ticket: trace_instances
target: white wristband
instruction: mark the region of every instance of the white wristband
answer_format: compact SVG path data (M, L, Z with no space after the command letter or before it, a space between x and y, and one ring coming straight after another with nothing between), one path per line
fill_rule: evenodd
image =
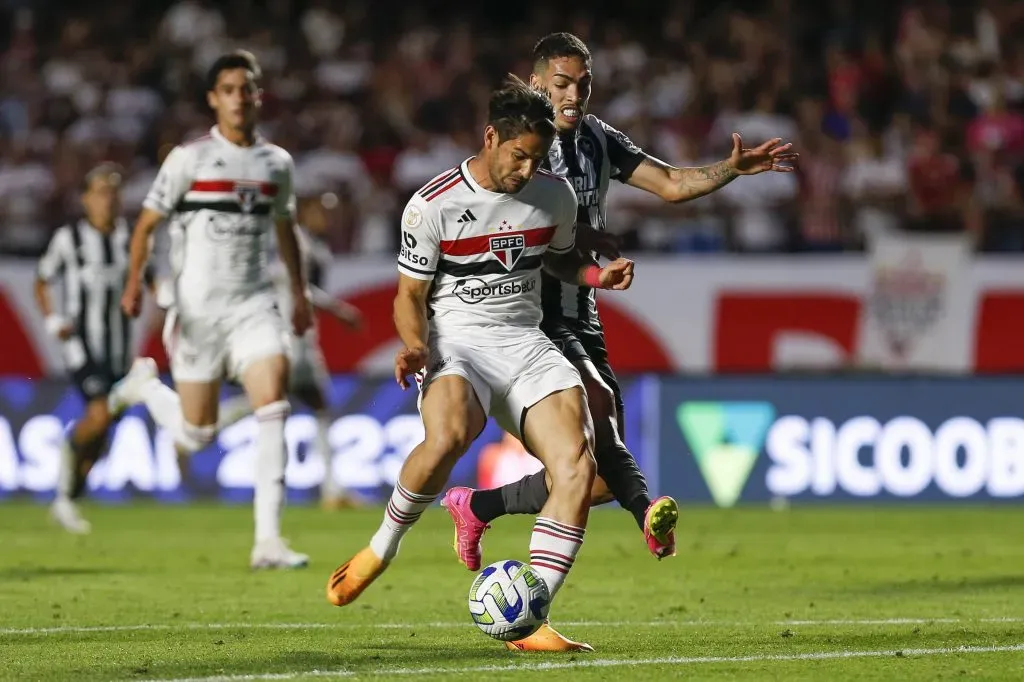
M51 336L58 337L61 333L68 325L68 321L63 316L56 314L51 314L45 318L45 327L47 331Z

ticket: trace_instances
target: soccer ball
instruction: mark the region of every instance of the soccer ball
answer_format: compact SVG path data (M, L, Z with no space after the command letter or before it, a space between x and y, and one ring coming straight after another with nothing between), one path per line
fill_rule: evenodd
M530 565L514 560L505 560L494 563L483 569L473 582L469 592L468 603L470 613L474 621L483 632L493 638L503 641L515 641L531 635L542 625L548 614L551 600L547 585L541 577Z

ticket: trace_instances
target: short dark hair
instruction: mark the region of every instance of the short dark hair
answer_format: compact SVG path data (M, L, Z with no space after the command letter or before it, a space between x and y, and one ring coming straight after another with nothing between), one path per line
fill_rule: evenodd
M254 73L254 79L258 80L261 76L261 70L255 57L252 53L245 50L238 50L219 56L210 67L207 74L207 91L215 90L218 78L221 72L236 69L245 69Z
M535 45L533 51L533 59L534 71L537 72L546 67L549 60L567 57L578 57L588 64L592 61L591 53L584 42L572 33L564 32L557 32L543 37Z
M124 176L124 172L122 166L113 162L104 162L92 169L84 175L81 185L81 190L83 193L88 191L92 188L93 182L97 179L102 178L107 180L116 187L120 187Z
M549 99L541 93L532 89L517 76L509 73L501 89L493 92L490 98L488 112L488 125L494 127L498 134L499 143L528 132L551 138L556 134L554 109Z

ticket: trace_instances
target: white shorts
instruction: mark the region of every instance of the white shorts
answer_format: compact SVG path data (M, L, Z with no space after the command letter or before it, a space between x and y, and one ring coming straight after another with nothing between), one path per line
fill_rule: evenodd
M258 360L277 355L287 355L289 330L279 311L276 293L258 293L231 309L199 315L183 313L177 306L168 310L163 337L174 380L180 382L208 383L226 378L239 379L250 364Z
M314 388L323 390L327 383L328 375L325 361L322 354L316 334L311 330L306 335L298 337L293 334L289 334L289 360L290 364L289 387L291 391Z
M584 388L579 373L544 333L538 330L524 330L513 343L482 345L471 344L463 337L457 341L432 335L429 345L430 355L429 365L417 379L420 391L420 401L433 380L442 376L455 375L461 376L471 384L482 407L505 431L522 440L521 428L527 409L553 393L575 387Z

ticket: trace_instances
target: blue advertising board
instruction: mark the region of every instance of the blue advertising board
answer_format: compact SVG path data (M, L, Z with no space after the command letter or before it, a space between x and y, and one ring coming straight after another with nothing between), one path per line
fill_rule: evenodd
M797 501L1016 500L1024 495L1024 378L795 378L775 377L753 378L727 377L711 379L667 378L659 384L660 492L688 501L713 502L719 506L784 499Z
M155 428L144 408L135 406L124 415L111 436L107 455L96 465L87 482L91 498L114 502L142 496L175 503L200 496L242 502L251 500L254 471L256 424L251 416L221 431L215 443L190 458L183 478L169 433ZM333 377L329 400L332 419L327 437L332 451L331 475L343 486L373 501L389 495L407 454L422 440L423 429L416 407L416 390L402 391L392 379L343 375ZM0 498L25 494L48 500L56 486L60 447L67 424L82 412L83 402L76 390L65 382L0 379ZM450 484L488 487L509 482L538 469L540 465L490 420L484 432L455 467ZM322 458L313 450L317 420L295 400L286 428L289 457L286 474L290 502L313 500L326 473ZM641 404L654 378L623 379L624 396L627 407L627 441L643 465L658 452L646 444L642 416L653 413Z

